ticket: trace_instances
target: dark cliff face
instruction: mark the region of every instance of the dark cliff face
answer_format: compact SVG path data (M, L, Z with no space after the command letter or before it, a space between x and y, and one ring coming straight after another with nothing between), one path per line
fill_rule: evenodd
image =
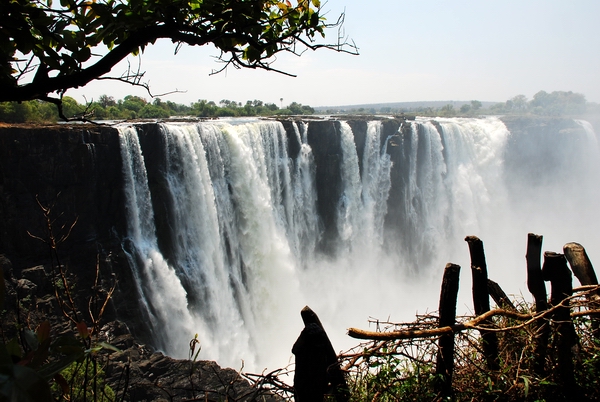
M27 233L46 239L48 235L44 214L38 203L45 207L51 206L54 235L59 237L67 233L70 226L76 222L69 236L58 248L64 264L77 264L77 271L93 272L88 264L95 264L96 256L119 256L120 264L125 264L121 244L126 232L126 223L118 130L110 127L81 125L57 125L44 127L13 126L0 128L0 211L3 217L0 227L0 254L6 254L12 260L16 270L49 262L49 246ZM309 122L307 136L315 158L317 197L317 208L324 231L320 245L320 252L334 253L337 238L336 213L341 192L341 164L340 122L333 120L315 120ZM163 171L167 162L166 148L159 124L149 123L137 125L140 142L147 164L147 171L155 215L159 247L168 260L173 247L169 224L172 201L167 194ZM398 166L399 158L397 145L401 142L402 134L398 132L403 121L392 119L383 121L381 146L389 136L396 138L388 149ZM348 120L353 132L360 164L364 153L367 124L365 119ZM288 137L289 156L294 160L300 147L290 121L283 121ZM125 273L119 273L128 288L133 286ZM393 193L390 202L394 202ZM402 173L392 172L397 176Z
M320 243L321 251L328 252L332 251L333 243L337 238L336 213L338 206L338 202L341 192L341 177L340 166L342 154L339 130L340 132L339 122L325 121L310 122L307 135L308 144L312 147L316 168L315 182L317 193L317 209L318 213L321 218L324 230L322 241Z
M0 210L4 219L0 228L0 246L3 252L15 255L32 263L44 261L48 254L48 247L42 242L31 237L27 232L45 239L47 235L46 223L43 212L39 205L51 208L51 218L55 220L53 226L55 237L66 234L65 230L60 230L63 225L68 227L76 221L70 236L60 245L63 252L71 254L79 247L88 247L96 243L99 247L114 240L110 233L123 231L123 201L118 132L115 128L103 127L53 126L32 128L10 127L0 128Z
M337 226L337 212L339 208L339 202L342 190L341 185L341 170L342 154L340 132L340 122L336 120L317 120L308 122L307 140L313 152L316 171L315 178L315 183L317 195L317 209L323 228L323 233L319 246L319 251L326 254L334 254L336 250L336 243L339 237ZM361 173L367 133L368 120L361 118L347 121L353 132L359 163L359 168ZM403 120L393 119L386 119L382 121L381 142L380 146L383 146L388 137L397 137ZM283 121L288 137L289 156L294 160L298 152L299 145L290 122Z
M58 125L41 127L13 126L0 128L0 255L4 255L12 264L3 264L6 276L21 278L23 270L39 265L47 277L52 277L57 261L50 255L48 219L57 245L58 259L68 272L76 275L75 289L83 301L93 285L97 264L100 270L100 278L108 287L116 278L118 291L108 312L109 316L135 317L135 303L127 302L125 296L135 288L127 262L121 248L122 235L126 229L121 162L118 131L110 127L83 125ZM47 218L42 208L47 208Z

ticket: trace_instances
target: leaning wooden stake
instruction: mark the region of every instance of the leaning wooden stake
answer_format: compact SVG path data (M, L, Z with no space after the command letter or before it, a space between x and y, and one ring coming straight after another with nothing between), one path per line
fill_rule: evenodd
M548 309L547 296L546 288L542 274L541 261L541 252L543 236L529 233L528 237L526 257L527 267L527 285L529 290L532 294L535 302L534 309L537 314ZM546 320L539 320L534 323L534 371L539 377L544 377L549 335L550 333L550 328Z
M474 310L476 315L482 315L490 310L490 305L488 287L488 281L487 268L484 250L483 243L477 236L467 236L464 240L468 243L471 259L472 283ZM482 345L488 369L495 370L499 370L498 351L498 339L495 333L487 331L481 331Z
M336 353L316 313L307 306L302 309L301 314L305 326L292 349L296 362L294 381L294 396L296 402L305 402L322 401L326 398L333 397L335 401L341 402L349 400L349 393L344 375L340 368Z
M595 271L583 246L577 243L572 242L564 245L563 250L574 274L583 286L590 285L598 285L598 280ZM600 291L596 291L588 294L587 298L590 302L590 308L595 309L600 307ZM600 316L595 315L591 317L592 330L595 338L600 339Z
M439 311L439 327L453 326L456 322L456 310L459 282L460 266L452 263L448 263L445 268L440 296ZM454 364L454 333L450 333L445 335L440 336L436 365L436 373L440 381L436 384L436 390L443 398L450 397L452 393L452 379Z
M556 347L558 366L558 375L563 391L565 397L576 390L576 384L574 376L574 371L573 358L571 349L576 343L576 333L570 315L570 307L567 299L571 297L573 293L572 284L572 275L567 265L567 261L563 253L545 252L542 273L544 280L551 282L551 295L550 302L554 307L562 303L563 306L555 310L552 315L552 319L556 326L555 328L557 340Z
M495 302L499 307L504 309L516 311L517 309L500 286L499 284L492 280L488 278L488 291L490 295Z

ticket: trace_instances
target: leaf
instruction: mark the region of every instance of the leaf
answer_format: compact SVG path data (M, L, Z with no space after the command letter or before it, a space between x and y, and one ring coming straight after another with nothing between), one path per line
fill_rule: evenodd
M17 401L38 402L45 402L53 400L51 394L49 385L46 380L41 375L31 368L15 365L13 368L13 380L11 396Z
M83 350L80 350L80 355L74 354L68 355L59 360L45 365L40 368L38 372L44 379L49 380L80 358L84 356Z
M111 351L120 352L122 351L118 348L108 343L104 342L100 342L99 341L98 346L100 346L104 349L113 350Z
M13 365L12 358L10 357L10 353L7 349L5 344L1 342L0 343L0 367L9 367ZM1 378L0 380L0 385L1 383ZM21 351L19 348L19 352Z
M87 339L89 336L89 331L87 325L84 321L82 321L76 324L76 325L78 332L82 339Z
M63 354L70 355L83 355L84 345L74 337L63 336L58 338L52 343L51 348L52 350Z
M15 337L11 341L6 344L0 344L0 365L13 365L13 360L11 356L15 356L20 359L21 357L21 350Z
M32 331L26 328L23 332L26 344L27 344L30 349L34 351L38 349L39 345L38 339L36 334Z
M527 397L529 392L529 390L530 380L525 376L520 376L524 383L524 396Z
M39 325L36 331L37 337L39 343L43 343L46 339L49 339L50 335L50 322L47 320L45 321Z
M64 395L69 395L70 393L70 388L65 378L59 373L58 373L53 378L56 383L60 386L62 391Z

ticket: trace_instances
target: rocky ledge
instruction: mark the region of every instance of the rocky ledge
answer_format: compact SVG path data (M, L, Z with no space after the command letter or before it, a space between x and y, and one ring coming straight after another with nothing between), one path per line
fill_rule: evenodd
M131 333L127 325L121 321L113 320L103 325L96 335L92 334L95 343L104 342L111 345L111 349L104 349L97 357L103 364L106 384L115 392L116 400L133 401L261 401L276 402L284 399L264 387L251 383L239 372L230 368L221 368L215 361L195 360L178 360L165 355L140 342ZM14 338L22 338L23 333L19 329L28 329L35 331L39 324L45 321L50 321L51 338L76 336L74 325L64 318L63 311L58 305L54 286L60 286L60 280L48 267L36 266L15 272L10 261L5 256L0 254L0 269L4 278L4 309L1 313L1 331L6 345ZM81 315L85 316L91 293L89 289L82 289L79 293L74 293L75 304L79 306L85 305ZM84 295L89 300L82 305ZM90 318L83 317L83 322L89 322ZM98 293L106 295L106 289Z
M175 400L200 401L281 401L282 399L269 391L253 385L238 372L230 368L221 368L215 361L205 361L179 360L166 356L159 352L152 352L144 346L137 343L124 324L119 322L111 322L102 329L112 345L123 351L111 353L109 363L105 370L107 382L118 395L124 388L128 401L171 401Z

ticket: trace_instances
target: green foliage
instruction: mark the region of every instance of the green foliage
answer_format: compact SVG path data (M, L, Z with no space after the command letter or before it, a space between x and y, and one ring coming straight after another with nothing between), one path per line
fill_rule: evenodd
M58 118L58 114L55 105L47 102L34 100L36 101L14 102L0 102L0 121L11 123L38 122L56 122Z
M390 355L370 361L368 371L362 378L354 377L351 387L353 391L350 400L354 402L375 400L384 402L393 401L431 401L435 399L436 395L433 384L436 377L435 369L431 363L420 364L402 357Z
M239 102L228 100L223 100L217 105L214 101L200 100L189 105L178 104L170 101L163 102L160 98L154 98L152 103L141 97L129 95L118 101L111 96L101 95L98 100L86 105L78 104L76 100L67 96L63 96L63 112L68 117L86 114L90 119L97 120L159 119L163 119L175 116L214 117L235 117L314 114L314 108L293 101L287 108L281 109L273 103L265 103L259 100L247 101L243 107ZM10 123L41 122L57 122L58 116L55 105L47 102L37 101L15 102L0 102L0 121Z
M85 346L80 342L68 336L62 336L55 339L50 338L50 325L47 321L39 325L35 333L27 329L22 332L25 343L21 348L16 338L7 343L0 343L0 395L9 400L38 401L46 401L51 400L49 382L57 374L72 363L85 355Z
M61 386L58 382L53 383L51 389L56 394L63 395L64 398L71 401L84 401L111 402L115 400L115 394L112 388L104 383L104 372L98 361L90 358L86 358L81 362L74 362L63 370L60 374L62 378L60 381Z
M161 38L171 39L175 43L193 46L214 45L221 53L221 60L228 66L273 70L271 63L278 52L300 53L305 48L317 49L323 47L343 51L348 45L340 43L330 45L316 43L317 37L323 37L327 25L321 11L320 0L297 0L296 6L287 0L236 1L226 0L126 0L122 1L28 0L0 1L0 12L2 16L2 33L5 40L0 41L0 101L21 101L47 98L50 93L64 94L67 89L80 87L95 79L106 78L112 67L130 54L136 55ZM116 79L139 86L143 72L130 72ZM25 77L30 73L34 77L29 83Z

